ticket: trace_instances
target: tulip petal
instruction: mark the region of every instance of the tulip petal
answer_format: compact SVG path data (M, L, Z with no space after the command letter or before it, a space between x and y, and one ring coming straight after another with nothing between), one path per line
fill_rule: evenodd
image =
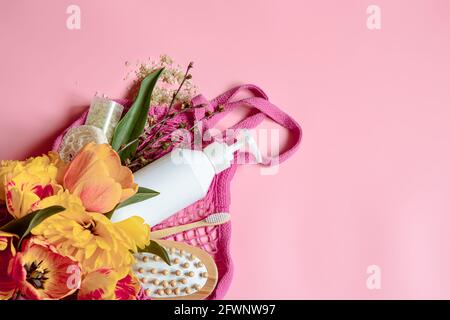
M117 282L117 276L112 270L108 269L100 269L95 271L88 273L82 280L81 286L77 296L79 300L109 300L114 299L115 295L114 294L115 286Z
M66 170L63 181L64 187L72 193L80 197L87 211L94 212L106 213L110 211L119 203L129 198L137 192L138 186L134 182L133 174L129 168L121 165L120 158L116 152L107 144L99 144L89 143L81 150Z
M122 231L125 235L123 240L132 242L131 247L135 252L137 249L136 247L142 248L149 244L150 238L150 228L145 222L143 218L137 216L133 216L124 220L114 223L115 227Z
M120 280L117 284L115 291L115 295L117 300L136 300L136 298L140 290L140 286L139 282L135 277L131 275L127 275L127 276Z
M92 165L96 162L96 156L93 152L88 152L87 146L88 148L89 144L84 148L82 149L70 164L65 173L63 180L63 184L66 189L71 190L76 184L80 177L84 176L90 170Z
M10 280L4 280L0 278L0 300L8 300L12 298L15 293L16 289L16 283Z
M24 243L23 252L16 255L15 260L13 261L11 273L16 282L20 283L20 291L23 296L28 299L61 299L75 292L79 287L80 283L81 271L78 262L69 257L63 256L58 253L53 246L49 246L43 241L36 238L32 238ZM39 277L32 275L37 272ZM33 270L30 266L34 266Z
M78 182L72 192L75 195L79 196L83 203L87 211L103 213L106 213L112 210L120 200L122 192L120 185L110 178L100 176L95 179L82 180Z
M96 251L97 247L96 243L94 243L87 245L85 248L85 259L89 259L94 253Z
M17 236L1 231L0 232L0 300L5 300L9 299L14 295L17 285L10 275L9 266L12 260L16 253L14 247L12 243L13 237L17 237Z

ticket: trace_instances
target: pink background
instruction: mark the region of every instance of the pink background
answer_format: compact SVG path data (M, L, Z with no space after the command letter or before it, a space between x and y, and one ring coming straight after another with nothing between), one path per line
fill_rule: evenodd
M252 82L264 88L274 102L299 121L304 129L304 139L300 151L281 167L277 175L263 177L257 167L241 167L233 183L233 227L232 252L235 264L235 279L226 298L450 298L450 89L450 1L423 0L270 1L266 0L188 1L3 1L0 13L0 87L2 98L0 117L0 159L20 158L47 150L51 140L82 111L96 90L114 97L123 97L127 84L123 79L127 72L124 62L169 52L180 64L195 60L195 80L204 95L211 98L237 83ZM380 5L382 12L382 30L372 32L366 28L366 7L371 4ZM366 267L373 264L379 265L382 271L381 290L368 290L366 286ZM72 3L81 6L81 30L67 30L65 9Z

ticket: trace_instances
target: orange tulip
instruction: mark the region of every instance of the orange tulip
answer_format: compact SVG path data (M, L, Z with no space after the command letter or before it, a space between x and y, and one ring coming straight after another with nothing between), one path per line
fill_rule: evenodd
M116 152L107 144L98 144L90 143L81 150L68 167L63 179L63 186L73 194L79 196L88 211L93 212L106 213L110 211L119 203L129 198L137 192L138 186L134 182L132 171L126 167L121 165L120 158Z

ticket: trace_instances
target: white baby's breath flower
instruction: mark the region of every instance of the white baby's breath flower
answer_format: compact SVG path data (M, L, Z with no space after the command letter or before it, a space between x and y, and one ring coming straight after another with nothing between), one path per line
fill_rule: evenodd
M149 74L159 68L164 67L165 69L162 74L160 80L154 89L151 100L151 106L168 106L170 103L173 95L183 80L184 76L184 69L179 65L175 66L172 58L165 54L159 57L159 60L155 61L145 62L139 64L137 69L135 72L136 78L135 82L139 83L141 81ZM197 94L197 87L192 83L192 79L186 79L183 87L179 94L176 96L175 104L189 101Z

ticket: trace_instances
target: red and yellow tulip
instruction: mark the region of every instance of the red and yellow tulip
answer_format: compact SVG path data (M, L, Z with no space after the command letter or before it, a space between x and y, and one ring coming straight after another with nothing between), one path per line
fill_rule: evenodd
M16 251L12 243L15 235L8 233L0 231L0 300L4 300L9 299L14 295L16 287L15 281L10 277L9 271L9 267L10 263L16 254Z
M115 299L118 300L136 300L141 288L139 281L133 274L129 274L124 278L118 281L116 286L115 293Z
M134 276L130 274L121 279L119 278L117 273L110 269L102 268L87 274L83 277L80 289L77 296L78 300L136 300L140 290L140 285L138 280Z
M33 237L24 244L23 251L16 254L12 260L10 266L10 273L12 278L16 284L16 287L21 296L27 299L35 299L39 300L46 299L61 299L70 295L79 289L81 279L73 279L71 278L79 276L81 272L72 272L80 269L78 262L71 258L60 254L54 247Z

